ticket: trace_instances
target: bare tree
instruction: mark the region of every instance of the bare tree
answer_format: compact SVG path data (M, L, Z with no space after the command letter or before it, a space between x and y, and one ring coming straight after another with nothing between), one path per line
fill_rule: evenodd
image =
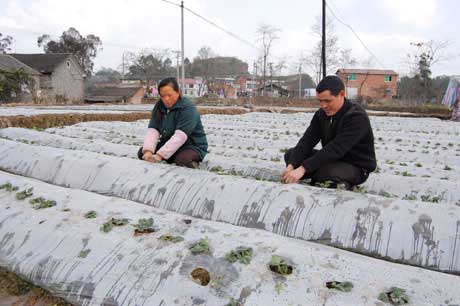
M441 41L429 40L431 41L411 43L410 44L414 49L406 55L405 62L408 66L410 76L400 80L399 93L402 98L412 103L424 103L438 99L439 93L439 86L433 83L432 74L432 67L446 61L452 56L447 54L447 50L451 43L450 41Z
M211 70L210 63L209 59L217 56L216 55L209 46L202 46L198 51L198 55L194 58L192 66L192 74L201 76L203 80L199 86L198 91L198 95L201 96L205 87L211 83L210 68Z
M198 56L195 58L203 60L211 58L216 56L211 47L207 46L202 46L198 51Z
M446 53L446 49L452 44L449 40L440 41L430 40L431 41L422 42L410 43L411 46L415 47L415 50L411 53L406 54L406 63L408 64L410 73L413 75L420 73L420 60L426 61L426 65L432 67L437 64L444 62L450 58L448 57L452 57Z
M305 58L305 63L309 66L313 73L317 82L319 82L322 77L322 34L322 26L321 17L317 15L315 23L311 26L312 33L316 35L318 39L314 45L314 47L310 50ZM335 33L335 28L334 24L332 20L328 20L326 24L326 52L327 74L334 73L339 65L339 54L338 37Z
M279 39L279 32L282 30L271 25L266 24L262 23L258 28L256 32L256 36L257 40L261 45L263 61L263 67L262 65L263 73L263 82L262 86L263 94L264 96L265 94L264 88L266 83L267 59L269 58L271 49L273 44L275 40Z
M341 68L345 69L354 67L357 63L357 61L352 55L352 49L343 49L341 50L340 51L340 56L338 60L339 69L340 68Z
M361 61L360 65L365 68L371 68L375 66L376 62L374 57L371 56L369 57L368 58L363 60L364 61Z
M275 70L275 75L280 76L282 75L284 70L287 68L288 68L287 60L287 56L282 56L284 57L279 58L276 64L275 65L274 72Z

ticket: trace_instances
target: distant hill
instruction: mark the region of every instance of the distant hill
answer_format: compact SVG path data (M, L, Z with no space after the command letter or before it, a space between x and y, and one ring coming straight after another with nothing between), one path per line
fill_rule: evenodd
M191 75L193 76L212 77L216 76L241 75L249 75L248 70L248 64L235 57L213 57L215 58L203 59L195 59L191 65Z

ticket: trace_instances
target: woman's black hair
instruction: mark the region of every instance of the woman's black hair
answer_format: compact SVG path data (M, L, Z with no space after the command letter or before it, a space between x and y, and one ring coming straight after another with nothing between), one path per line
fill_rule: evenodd
M160 90L162 87L169 86L175 91L180 94L180 88L177 79L173 77L167 77L169 78L162 79L159 84L158 87L158 93L160 93ZM158 124L161 125L161 121L162 119L161 117L160 108L157 107L156 114L155 114ZM158 100L161 101L161 98Z
M160 92L160 90L162 87L169 86L172 88L178 93L180 92L180 88L177 79L173 77L167 77L169 78L162 79L159 84L158 87L158 92Z

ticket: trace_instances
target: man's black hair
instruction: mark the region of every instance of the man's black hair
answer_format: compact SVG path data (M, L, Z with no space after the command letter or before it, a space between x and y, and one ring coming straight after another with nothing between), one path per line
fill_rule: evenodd
M327 90L329 90L333 96L338 96L340 92L340 91L345 90L345 87L343 81L337 76L333 75L329 75L320 81L316 88L317 93L321 93Z

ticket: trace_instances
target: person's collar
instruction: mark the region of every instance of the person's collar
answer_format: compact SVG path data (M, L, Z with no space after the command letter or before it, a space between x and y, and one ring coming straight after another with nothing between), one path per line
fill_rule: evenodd
M331 117L336 118L341 117L352 105L351 101L346 98L344 98L344 102L342 106L337 113L331 116Z

